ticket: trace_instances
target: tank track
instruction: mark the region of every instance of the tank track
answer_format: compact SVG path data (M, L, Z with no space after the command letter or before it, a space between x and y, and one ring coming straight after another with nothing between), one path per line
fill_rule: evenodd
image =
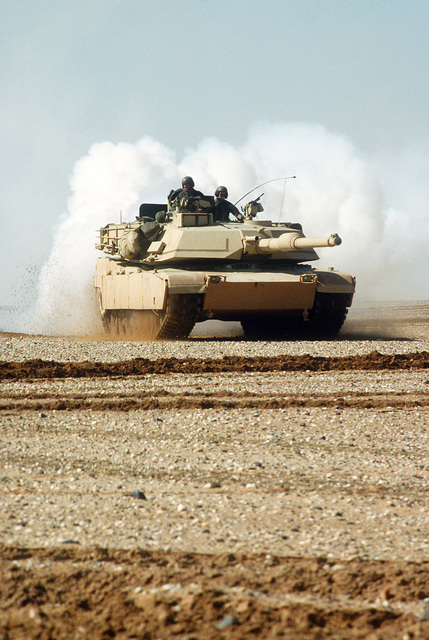
M165 310L158 312L151 310L104 310L100 299L101 320L106 333L128 340L182 339L188 337L194 326L199 310L199 295L181 294L168 296Z
M333 338L338 334L344 323L348 312L347 305L349 298L349 294L336 294L316 293L315 300L312 308L309 312L308 319L304 326L309 337L326 338Z
M188 337L194 326L198 314L199 302L198 295L186 294L168 296L164 320L156 339L165 339L184 338Z
M241 319L241 324L246 337L252 340L321 339L334 338L339 332L346 318L349 294L333 294L317 293L312 309L308 313L308 317L304 318L303 313L299 316L285 316L272 314L253 316Z

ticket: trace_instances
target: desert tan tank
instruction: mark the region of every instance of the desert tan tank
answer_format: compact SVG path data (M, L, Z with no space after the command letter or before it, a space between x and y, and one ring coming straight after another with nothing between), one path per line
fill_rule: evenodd
M314 248L338 246L342 242L337 234L326 237L305 237L300 224L256 219L263 210L258 198L246 204L240 221L217 221L213 197L182 199L174 208L169 204L142 204L135 222L108 225L100 229L100 238L95 247L108 255L98 259L94 284L97 292L102 322L106 331L131 340L175 339L187 337L196 323L211 319L241 322L245 335L252 339L325 338L335 337L342 327L355 290L355 279L351 275L334 270L318 270L305 263L319 259Z

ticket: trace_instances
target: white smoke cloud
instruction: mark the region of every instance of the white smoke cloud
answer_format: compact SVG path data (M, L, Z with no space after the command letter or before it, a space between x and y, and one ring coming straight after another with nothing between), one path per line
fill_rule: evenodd
M397 290L397 298L418 299L429 299L428 279L429 273L429 263L427 256L429 241L429 166L427 161L429 140L424 142L413 142L405 149L395 155L377 157L374 161L383 191L386 195L386 217L382 245L382 256L387 288L389 289L391 300Z
M97 229L111 222L118 222L122 211L123 221L132 221L137 214L140 202L165 202L169 189L178 187L183 175L192 174L198 189L212 194L218 184L226 184L233 202L255 186L274 178L297 175L295 180L277 181L256 189L246 201L264 192L262 201L265 211L259 218L302 222L307 236L327 235L336 231L344 240L340 248L319 250L321 267L333 266L358 276L358 296L363 299L391 299L428 297L424 288L429 276L426 255L428 224L425 208L428 201L429 169L425 164L423 175L416 150L410 150L408 159L391 160L378 158L371 163L359 154L349 139L333 133L318 125L260 123L251 130L244 145L239 149L214 138L205 139L194 149L188 149L179 163L173 150L146 136L134 144L105 142L94 144L86 155L75 164L68 210L59 223L50 257L42 269L38 302L19 330L51 334L84 334L93 332L99 321L92 286L96 259L101 254L94 249ZM410 170L404 185L390 179L403 173ZM413 162L420 171L411 171Z

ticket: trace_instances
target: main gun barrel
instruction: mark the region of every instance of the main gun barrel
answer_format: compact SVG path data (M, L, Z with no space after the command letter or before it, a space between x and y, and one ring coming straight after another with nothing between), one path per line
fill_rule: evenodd
M285 252L292 251L298 251L302 249L338 246L343 242L337 234L332 234L328 237L305 237L295 233L284 233L276 238L266 238L258 239L257 244L256 244L258 252L265 253Z

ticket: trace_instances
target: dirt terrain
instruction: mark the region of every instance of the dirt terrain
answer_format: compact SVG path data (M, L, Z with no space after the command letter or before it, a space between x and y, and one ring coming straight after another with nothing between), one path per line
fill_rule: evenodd
M179 343L128 345L124 343L0 334L1 499L0 503L0 639L125 638L157 639L268 638L409 640L429 638L429 418L429 304L419 303L360 309L347 323L339 341L319 343L250 343L239 337L210 339L200 335Z

